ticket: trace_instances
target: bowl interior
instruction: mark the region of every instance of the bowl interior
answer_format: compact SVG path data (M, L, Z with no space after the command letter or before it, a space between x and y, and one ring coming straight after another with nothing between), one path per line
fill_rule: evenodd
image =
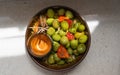
M62 6L52 6L45 8L41 10L34 16L33 17L27 28L25 38L26 49L28 52L30 56L33 60L33 61L39 65L40 66L44 68L49 70L58 71L70 69L74 67L80 63L85 57L87 54L89 50L91 39L91 37L89 29L87 24L83 19L77 12L72 9L68 7ZM85 31L88 33L86 33L88 37L88 41L84 44L86 44L86 50L83 54L79 55L79 57L73 62L69 64L61 65L63 66L59 65L61 66L55 65L49 65L45 63L44 62L44 57L42 60L38 58L32 56L30 52L29 51L29 47L28 49L27 42L28 40L31 35L31 29L28 28L31 27L32 27L34 22L35 22L35 20L39 18L40 15L46 13L47 9L50 9L48 8L56 9L54 10L62 8L69 10L73 12L74 16L78 18L82 24L84 24L86 28Z

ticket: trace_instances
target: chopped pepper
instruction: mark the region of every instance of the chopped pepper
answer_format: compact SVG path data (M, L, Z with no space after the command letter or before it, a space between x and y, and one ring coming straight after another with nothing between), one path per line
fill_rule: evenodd
M74 39L74 35L72 33L68 32L67 33L67 37L69 40L73 40Z
M58 49L57 54L59 58L69 58L69 55L67 51L64 46L61 45Z

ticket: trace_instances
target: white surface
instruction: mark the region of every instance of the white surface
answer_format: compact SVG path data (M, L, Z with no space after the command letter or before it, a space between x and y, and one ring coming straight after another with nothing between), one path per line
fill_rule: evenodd
M112 75L120 75L120 25L120 0L106 0L108 1L102 0L76 0L72 1L68 0L47 0L49 1L43 0L25 0L27 1L21 0L20 1L14 0L0 0L0 75L62 75ZM45 7L49 6L52 5L64 5L72 8L79 12L85 19L87 22L90 28L92 38L91 43L91 47L89 52L84 61L73 69L72 71L66 72L51 72L43 69L37 66L30 58L27 54L26 54L24 42L25 44L25 30L32 16Z

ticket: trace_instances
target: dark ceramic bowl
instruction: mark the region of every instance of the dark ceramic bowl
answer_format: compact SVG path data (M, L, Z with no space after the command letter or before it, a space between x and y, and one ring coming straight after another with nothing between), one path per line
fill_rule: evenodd
M74 10L68 7L64 6L51 6L46 8L45 8L41 10L34 16L33 16L32 20L29 24L26 31L25 40L26 49L28 52L28 53L34 62L39 66L44 68L48 70L57 71L64 71L70 69L71 69L77 65L84 59L87 54L88 53L91 41L91 37L89 29L87 24L83 18L78 14L80 13L78 13ZM29 47L27 46L27 42L29 38L31 35L31 29L28 28L31 27L32 27L34 22L38 17L39 19L38 15L39 16L42 14L46 13L47 9L50 9L48 8L57 9L63 8L71 11L72 11L73 15L78 18L81 22L81 23L85 25L86 28L85 31L88 37L88 41L84 44L86 44L86 50L83 54L79 55L79 56L76 60L69 64L62 65L58 66L60 65L55 66L57 65L49 65L45 63L40 59L36 57L33 56L29 51Z

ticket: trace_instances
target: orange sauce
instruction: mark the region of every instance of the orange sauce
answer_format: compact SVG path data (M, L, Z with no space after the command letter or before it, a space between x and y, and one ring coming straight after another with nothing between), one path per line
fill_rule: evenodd
M37 35L32 38L30 43L31 51L32 53L39 56L43 56L47 54L50 50L51 49L51 45L52 45L49 38L45 35L43 34L39 35Z

